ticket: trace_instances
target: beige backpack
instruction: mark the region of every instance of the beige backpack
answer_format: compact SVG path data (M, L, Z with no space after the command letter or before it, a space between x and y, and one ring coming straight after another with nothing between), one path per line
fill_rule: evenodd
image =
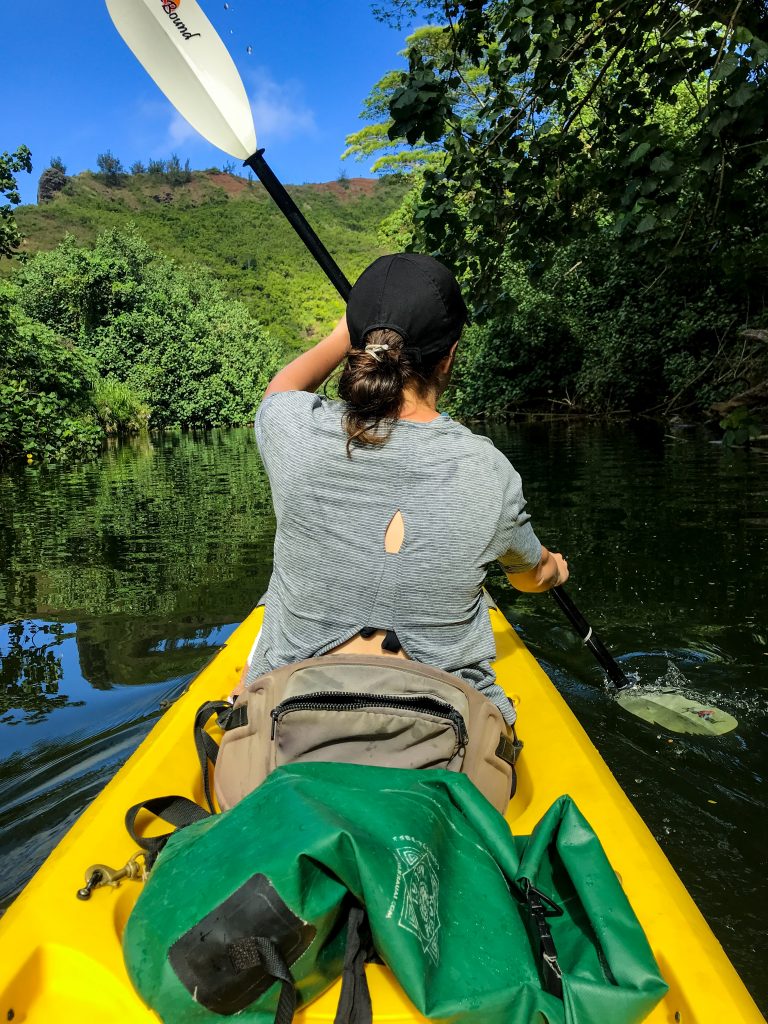
M257 787L277 767L298 762L327 761L408 769L436 768L465 773L495 808L503 814L514 791L516 760L522 746L496 706L470 685L446 672L412 661L377 656L329 655L278 668L252 681L232 706L205 704L198 714L196 733L203 766L206 757L215 763L214 789L220 809L228 809ZM225 732L218 751L203 727L214 710Z

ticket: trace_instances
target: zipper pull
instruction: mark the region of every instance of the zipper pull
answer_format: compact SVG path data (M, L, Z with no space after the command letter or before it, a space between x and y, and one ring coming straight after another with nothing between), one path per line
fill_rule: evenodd
M276 733L277 719L277 712L275 708L271 712L272 723L271 728L271 741L274 741Z

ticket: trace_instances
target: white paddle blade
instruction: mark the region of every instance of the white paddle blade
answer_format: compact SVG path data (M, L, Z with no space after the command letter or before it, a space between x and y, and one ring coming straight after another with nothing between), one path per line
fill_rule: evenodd
M119 33L142 65L180 114L207 140L233 157L245 160L256 152L257 146L253 116L241 78L229 53L208 19L195 0L106 0L108 11Z
M629 688L619 692L616 697L617 702L628 712L648 722L678 733L705 735L720 735L730 732L738 726L738 721L734 717L718 708L695 701L672 689L642 691Z

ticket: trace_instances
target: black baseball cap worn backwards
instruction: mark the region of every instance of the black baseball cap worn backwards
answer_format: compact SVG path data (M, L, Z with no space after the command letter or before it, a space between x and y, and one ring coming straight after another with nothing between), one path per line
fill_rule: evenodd
M420 254L402 253L380 257L362 273L351 290L347 307L347 323L353 348L364 348L366 336L374 329L392 329L400 335L409 354L418 358L446 352L459 338L469 316L455 276L435 258Z

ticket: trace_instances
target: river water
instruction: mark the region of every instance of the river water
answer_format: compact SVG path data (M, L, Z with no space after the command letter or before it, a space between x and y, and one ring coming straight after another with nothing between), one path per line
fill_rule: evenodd
M768 1007L768 980L764 970L768 891L764 882L768 711L768 452L727 451L697 431L549 424L498 427L488 432L521 472L535 526L543 540L570 556L571 594L623 666L646 683L672 682L737 716L740 728L723 738L673 736L624 713L604 690L601 674L548 597L516 597L498 571L488 579L491 591L555 681L692 893L764 1012ZM269 581L274 526L269 491L249 429L196 435L169 434L111 449L95 464L52 469L29 467L0 477L0 906L7 906L62 834L133 750L172 699L253 607Z

